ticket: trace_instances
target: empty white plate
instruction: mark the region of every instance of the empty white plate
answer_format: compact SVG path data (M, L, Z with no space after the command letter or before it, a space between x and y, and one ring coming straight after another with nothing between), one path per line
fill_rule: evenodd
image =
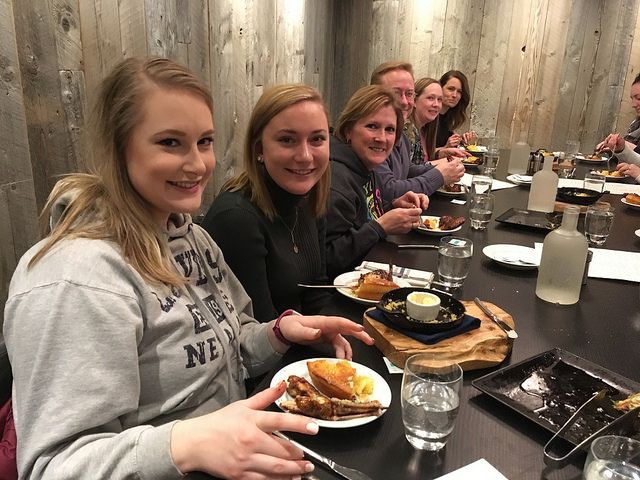
M539 256L534 248L510 244L495 244L486 246L483 250L484 255L502 265L516 269L534 269L538 267L540 262Z

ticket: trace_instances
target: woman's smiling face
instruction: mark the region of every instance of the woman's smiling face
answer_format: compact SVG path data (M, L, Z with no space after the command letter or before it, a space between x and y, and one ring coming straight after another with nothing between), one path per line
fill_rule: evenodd
M435 82L426 86L416 99L415 114L420 127L435 120L442 109L443 99L443 92L441 86Z
M349 132L347 132L346 137L351 147L368 170L372 170L386 160L395 144L396 136L397 118L395 109L391 105L387 105L364 117L357 121Z

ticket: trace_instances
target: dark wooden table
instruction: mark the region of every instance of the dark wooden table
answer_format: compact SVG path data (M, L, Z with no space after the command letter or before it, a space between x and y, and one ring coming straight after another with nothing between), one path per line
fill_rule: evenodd
M400 403L401 375L388 373L378 349L353 342L354 360L379 372L390 385L394 397L389 410L373 423L350 429L322 429L316 437L296 435L296 439L337 462L363 471L376 480L399 479L431 479L452 471L483 457L510 479L580 479L584 455L562 470L546 470L543 461L543 446L551 437L550 433L474 388L471 381L499 367L465 373L459 414L454 431L445 448L436 454L414 450L404 437ZM640 289L636 283L589 278L578 303L572 306L555 306L538 299L534 294L537 271L512 270L494 263L482 254L482 248L488 244L507 243L529 246L544 240L544 232L514 228L492 221L485 232L472 231L467 222L457 234L474 240L474 252L470 273L464 285L455 295L462 299L471 299L476 296L494 303L513 315L519 335L511 354L500 367L509 365L556 347L564 349L636 381L640 381ZM433 250L397 250L397 243L436 243L438 238L412 232L406 235L390 237L372 250L368 259L436 272L437 251ZM633 232L640 227L640 211L623 206L618 195L603 197L616 207L616 215L612 233L604 248L639 251L640 240ZM521 187L496 191L495 217L512 207L526 208L528 189ZM327 314L341 315L360 323L366 308L336 293L325 310ZM468 205L451 204L450 198L433 195L429 214L450 214L467 216ZM286 355L283 364L327 353L307 348L295 348ZM313 478L329 479L337 478L318 466Z

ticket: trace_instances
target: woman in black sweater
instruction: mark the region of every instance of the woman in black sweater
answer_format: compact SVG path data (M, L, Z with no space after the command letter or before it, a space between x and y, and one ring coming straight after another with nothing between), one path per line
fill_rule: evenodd
M328 167L329 159L329 134L327 113L319 93L311 87L300 85L280 85L265 91L256 104L249 122L244 149L244 171L225 184L209 210L202 224L223 251L225 259L252 299L255 319L269 321L289 308L308 314L317 313L328 296L324 291L298 288L297 283L313 283L326 282L325 239L325 223L324 214L330 181Z

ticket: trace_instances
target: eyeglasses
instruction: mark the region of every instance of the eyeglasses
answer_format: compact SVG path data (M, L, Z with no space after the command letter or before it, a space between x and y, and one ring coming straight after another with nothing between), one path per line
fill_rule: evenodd
M414 90L406 90L404 91L400 89L393 89L394 94L395 94L400 98L404 97L409 100L410 100L414 99L416 95Z

